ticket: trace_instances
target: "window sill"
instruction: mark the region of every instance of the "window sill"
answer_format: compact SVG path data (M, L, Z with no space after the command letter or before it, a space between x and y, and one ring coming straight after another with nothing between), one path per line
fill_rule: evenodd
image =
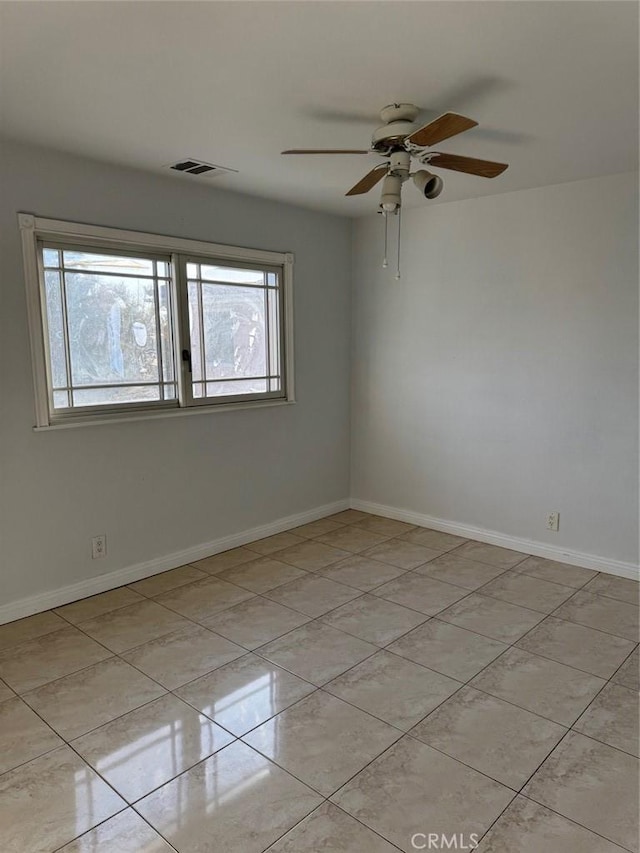
M224 404L183 408L177 408L161 411L143 412L139 411L134 413L126 414L103 415L99 417L89 417L75 418L47 425L33 427L33 432L42 432L90 426L102 426L128 422L204 415L222 411L226 412L250 409L286 406L294 405L295 399L278 399L272 400Z

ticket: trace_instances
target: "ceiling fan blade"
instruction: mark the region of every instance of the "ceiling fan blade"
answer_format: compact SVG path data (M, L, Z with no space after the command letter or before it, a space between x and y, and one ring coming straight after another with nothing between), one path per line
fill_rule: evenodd
M347 196L366 193L371 189L387 174L388 168L388 164L381 164L370 171L345 194Z
M501 174L508 168L508 164L494 162L452 154L433 152L428 161L428 165L438 168L442 168L476 175L488 178L494 178Z
M366 154L370 152L367 150L343 149L294 149L290 150L285 150L280 153L284 155L288 155L295 154L293 155L325 154Z
M447 113L415 131L407 137L407 141L416 145L423 146L430 146L477 126L477 122L473 120L454 113Z

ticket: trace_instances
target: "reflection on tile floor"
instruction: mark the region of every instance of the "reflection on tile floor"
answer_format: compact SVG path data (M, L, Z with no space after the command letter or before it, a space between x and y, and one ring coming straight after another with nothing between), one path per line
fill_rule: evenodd
M638 583L349 509L335 515L63 607L0 627L0 852L7 853L303 853L386 853L416 850L434 832L459 848L479 840L479 853L621 853L638 850Z

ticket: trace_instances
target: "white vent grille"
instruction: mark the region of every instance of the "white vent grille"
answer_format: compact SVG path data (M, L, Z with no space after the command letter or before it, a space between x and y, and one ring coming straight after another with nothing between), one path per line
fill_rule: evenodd
M173 164L169 164L166 168L186 174L197 176L201 176L210 177L226 173L237 173L238 170L210 163L191 157L185 157Z

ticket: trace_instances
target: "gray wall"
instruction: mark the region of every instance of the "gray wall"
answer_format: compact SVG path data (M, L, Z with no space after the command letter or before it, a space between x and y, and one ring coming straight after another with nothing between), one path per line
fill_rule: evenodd
M347 220L207 187L194 182L113 167L42 150L9 144L3 146L0 169L1 416L0 421L0 604L90 578L348 497L349 491L349 341L351 225ZM33 396L20 240L16 212L270 250L294 252L295 355L297 404L289 406L114 424L35 433ZM108 558L96 563L90 559L90 538L100 532L108 535Z
M405 211L403 217L402 281L380 268L383 229L379 217L358 221L354 236L352 497L613 559L638 562L638 245L637 174L632 173ZM561 511L560 532L545 531L545 516L548 511Z

